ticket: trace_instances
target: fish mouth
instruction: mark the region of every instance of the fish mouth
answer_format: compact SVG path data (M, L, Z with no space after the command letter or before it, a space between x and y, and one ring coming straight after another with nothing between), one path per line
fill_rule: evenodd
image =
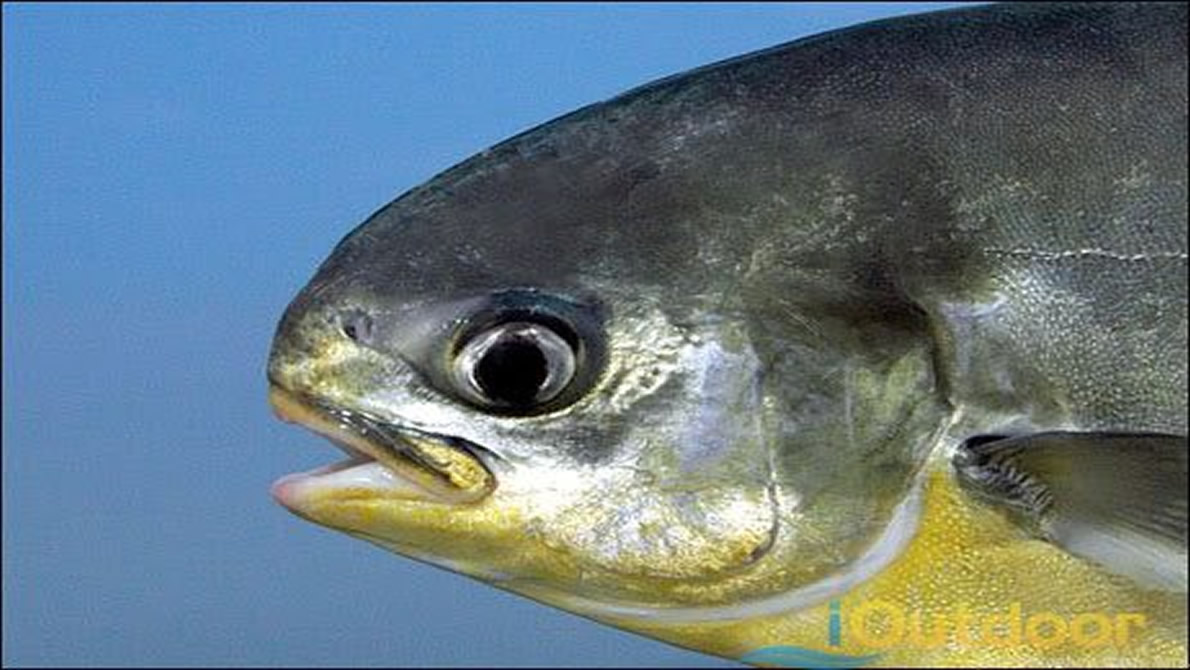
M349 459L313 471L286 476L273 485L273 494L284 506L293 507L294 489L303 487L316 480L338 488L363 488L383 491L386 497L453 504L475 503L487 497L496 488L496 479L476 454L487 450L466 440L383 421L366 413L335 406L290 391L270 383L269 400L277 417L286 422L298 424L326 438L348 454Z

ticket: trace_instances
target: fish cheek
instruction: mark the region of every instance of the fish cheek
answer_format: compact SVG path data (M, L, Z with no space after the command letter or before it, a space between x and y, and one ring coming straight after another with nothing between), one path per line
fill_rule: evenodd
M697 338L686 332L680 343L652 337L657 346L673 345L667 363L657 365L666 379L633 405L631 417L617 423L626 430L619 445L635 445L630 454L620 450L617 461L592 467L598 478L585 494L549 520L548 536L561 547L578 554L592 569L616 575L620 586L638 577L647 593L635 593L636 597L655 596L658 588L675 589L671 597L682 601L693 596L679 592L693 583L740 572L768 553L777 529L776 506L772 498L769 446L761 429L762 400L757 359L734 325L698 328ZM669 579L666 588L657 584Z
M621 597L655 598L658 590L672 590L670 596L683 601L682 588L693 581L729 575L765 555L773 540L776 526L771 503L764 488L744 489L742 487L684 488L635 487L621 492L609 492L571 507L549 521L547 542L559 543L566 551L578 554L593 574L603 573ZM622 594L625 587L634 593Z

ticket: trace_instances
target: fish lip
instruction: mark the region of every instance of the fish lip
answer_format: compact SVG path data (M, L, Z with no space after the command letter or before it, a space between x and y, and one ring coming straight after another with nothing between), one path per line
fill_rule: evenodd
M284 422L298 424L327 439L354 459L377 462L402 480L425 492L429 498L443 502L463 504L477 502L487 497L496 488L496 479L479 454L491 455L490 451L461 438L430 432L404 425L387 422L366 413L333 405L304 394L296 393L270 381L269 401L275 415Z

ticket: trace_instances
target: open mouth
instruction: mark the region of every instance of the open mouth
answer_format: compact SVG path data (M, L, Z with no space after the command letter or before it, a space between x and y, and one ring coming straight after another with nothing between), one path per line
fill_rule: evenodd
M387 423L363 413L327 405L297 395L271 384L268 398L278 417L285 421L299 424L327 438L349 455L348 459L306 473L288 476L274 485L274 492L281 498L280 489L299 480L319 479L336 485L383 489L397 496L455 504L475 502L484 498L495 488L496 480L475 454L478 448L464 440Z

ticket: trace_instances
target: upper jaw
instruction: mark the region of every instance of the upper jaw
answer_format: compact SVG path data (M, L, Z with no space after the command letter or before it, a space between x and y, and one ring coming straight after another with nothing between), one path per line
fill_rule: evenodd
M476 454L487 451L463 439L424 431L387 422L365 413L333 406L288 390L275 383L270 383L269 401L278 417L285 421L299 424L329 439L352 457L347 462L284 478L274 485L273 494L287 506L292 498L316 482L319 489L348 487L382 489L394 497L452 504L475 503L487 497L496 488L496 479Z

